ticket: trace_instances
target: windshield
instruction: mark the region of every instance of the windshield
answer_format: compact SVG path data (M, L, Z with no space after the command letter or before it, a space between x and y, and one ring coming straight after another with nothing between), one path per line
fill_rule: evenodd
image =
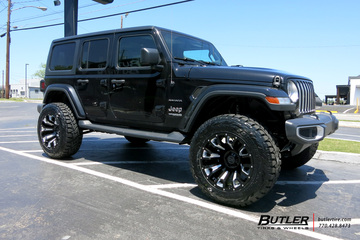
M208 42L199 39L193 38L188 36L166 31L161 31L161 32L169 50L173 57L175 59L192 62L199 62L205 64L227 66L225 61L220 54L212 44Z

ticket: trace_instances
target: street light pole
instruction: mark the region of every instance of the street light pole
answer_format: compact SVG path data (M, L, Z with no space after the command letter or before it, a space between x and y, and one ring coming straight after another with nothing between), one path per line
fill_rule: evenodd
M9 82L10 70L10 45L11 41L10 36L10 17L12 10L11 11L12 4L11 0L8 0L8 11L7 26L7 30L6 34L7 38L6 45L6 93L5 95L6 99L9 99L10 95L10 86ZM28 6L24 6L14 10L12 11L18 10L24 8L31 7L39 9L43 11L45 11L48 9L45 7Z
M28 93L27 95L28 90L27 83L27 66L30 65L26 63L25 66L25 98L27 98L27 97Z

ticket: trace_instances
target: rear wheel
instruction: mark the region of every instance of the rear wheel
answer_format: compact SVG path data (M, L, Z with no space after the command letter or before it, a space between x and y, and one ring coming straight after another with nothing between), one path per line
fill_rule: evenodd
M272 138L264 128L260 124L249 118L239 115L222 115L213 118L204 123L197 131L192 140L190 148L190 160L192 173L201 190L208 196L215 200L224 204L238 206L244 206L249 205L255 202L265 195L274 185L279 175L281 162L280 163L279 152Z
M46 105L42 110L39 117L38 121L38 125L37 129L39 142L43 150L49 157L58 159L63 158L69 157L76 153L79 149L81 145L82 141L82 133L77 124L77 122L71 110L66 104L62 103L52 103Z

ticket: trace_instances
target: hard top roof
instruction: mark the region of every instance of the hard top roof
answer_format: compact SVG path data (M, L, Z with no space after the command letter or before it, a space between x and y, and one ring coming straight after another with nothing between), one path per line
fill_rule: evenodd
M155 26L140 26L138 27L133 27L129 28L117 29L102 31L95 32L77 35L65 37L57 39L56 38L53 42L65 41L66 40L77 39L86 37L90 37L100 35L113 34L125 32L124 33L139 31L156 30L160 30L171 31L175 33L186 35L191 37L196 38L187 34L164 28Z

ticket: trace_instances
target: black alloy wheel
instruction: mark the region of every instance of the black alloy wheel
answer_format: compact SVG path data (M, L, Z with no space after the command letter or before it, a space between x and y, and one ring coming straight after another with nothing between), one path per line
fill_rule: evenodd
M279 175L281 163L279 151L272 138L266 130L258 123L250 118L240 115L220 115L209 120L202 125L195 133L190 146L190 164L192 173L200 189L208 196L216 201L226 205L239 206L247 206L257 201L269 192L274 185Z
M39 142L43 150L49 157L58 159L63 158L69 157L76 153L79 149L81 145L82 141L82 133L77 124L77 122L71 110L66 104L62 103L52 103L46 105L42 110L39 117L38 122L38 127L37 129Z

